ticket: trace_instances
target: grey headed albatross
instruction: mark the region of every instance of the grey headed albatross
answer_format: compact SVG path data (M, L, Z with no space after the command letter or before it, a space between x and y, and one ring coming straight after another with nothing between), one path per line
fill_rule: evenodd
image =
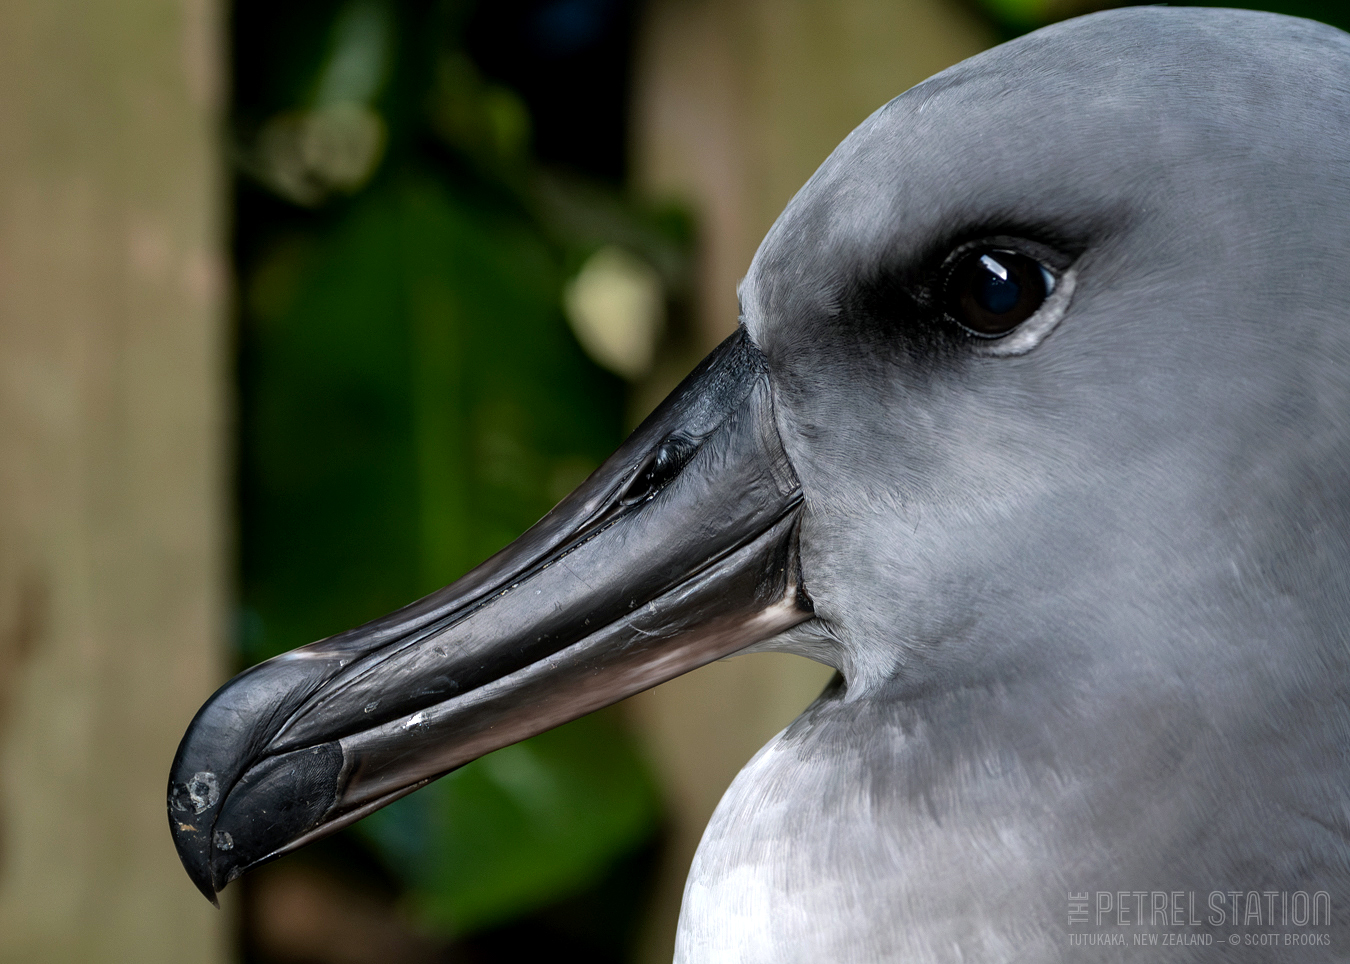
M1311 22L1260 13L1151 7L1105 12L1043 29L958 64L881 107L832 153L768 232L741 287L742 323L586 482L518 540L454 584L386 617L251 668L220 689L193 719L173 764L167 800L173 835L188 875L209 898L250 867L333 831L482 755L732 653L769 649L803 654L838 668L835 682L736 777L703 836L685 891L676 955L679 962L1073 961L1127 957L1117 938L1165 930L1153 960L1330 960L1350 950L1350 36ZM1301 894L1314 898L1321 948L1247 942ZM1179 919L1172 900L1158 923L1156 894L1191 896Z

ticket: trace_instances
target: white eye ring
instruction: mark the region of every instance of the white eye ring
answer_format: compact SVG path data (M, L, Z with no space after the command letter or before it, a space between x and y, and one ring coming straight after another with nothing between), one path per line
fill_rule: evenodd
M1029 352L1042 342L1064 317L1072 297L1075 286L1075 271L1071 267L1056 278L1042 265L1042 271L1045 277L1047 296L1044 302L1033 314L1007 335L1000 338L980 341L971 346L977 354L999 357L1017 356Z

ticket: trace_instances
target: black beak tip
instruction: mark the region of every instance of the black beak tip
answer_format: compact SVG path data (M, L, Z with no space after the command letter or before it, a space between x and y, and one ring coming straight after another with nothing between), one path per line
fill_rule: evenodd
M227 793L222 793L216 773L206 771L188 772L192 766L176 767L169 786L168 807L171 832L184 869L200 891L217 906L216 894L241 873L284 852L295 842L323 825L325 815L333 808L343 761L341 750L335 742L268 757L248 767Z
M217 890L211 864L211 851L209 840L202 839L209 833L209 819L204 820L191 814L176 814L170 809L170 824L177 852L184 869L195 886L212 904L218 907Z
M194 885L217 907L217 894L245 868L266 855L257 851L275 840L268 826L240 826L235 797L250 784L248 773L257 763L254 747L265 744L272 734L271 722L279 715L283 717L287 698L298 704L341 660L319 658L304 660L283 660L260 664L221 687L201 709L184 734L171 767L167 795L169 825L180 860ZM260 721L253 729L240 727L240 719ZM243 803L258 802L247 791Z
M219 800L219 792L212 773L197 773L181 780L175 771L169 785L168 796L168 816L173 840L182 865L195 886L214 905L219 907L214 876L212 872L212 852L211 833Z

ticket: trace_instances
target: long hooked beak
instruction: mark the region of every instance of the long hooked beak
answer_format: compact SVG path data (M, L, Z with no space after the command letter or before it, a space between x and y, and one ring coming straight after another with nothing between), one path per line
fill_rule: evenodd
M170 826L189 877L209 899L249 868L328 834L482 755L593 711L782 632L812 616L798 561L799 483L778 436L764 360L742 331L723 342L592 476L519 539L453 584L384 618L257 665L223 686L200 710L180 743L167 788Z

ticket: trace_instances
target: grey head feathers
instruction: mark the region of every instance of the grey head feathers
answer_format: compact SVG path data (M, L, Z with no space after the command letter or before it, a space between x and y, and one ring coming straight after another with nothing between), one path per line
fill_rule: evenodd
M1070 946L1065 903L1070 892L1191 891L1328 891L1334 952L1208 944L1157 951L1162 960L1323 960L1350 943L1350 98L1350 37L1312 22L1239 11L1131 8L1069 21L996 48L930 79L877 111L832 153L767 234L742 287L743 322L768 361L781 437L803 487L801 566L817 617L764 645L831 661L843 678L743 771L709 827L687 885L678 961L1125 960L1130 948ZM953 253L990 242L1044 262L1068 292L1012 351L964 329L951 318L942 289ZM1190 931L1225 941L1234 927L1205 924Z

